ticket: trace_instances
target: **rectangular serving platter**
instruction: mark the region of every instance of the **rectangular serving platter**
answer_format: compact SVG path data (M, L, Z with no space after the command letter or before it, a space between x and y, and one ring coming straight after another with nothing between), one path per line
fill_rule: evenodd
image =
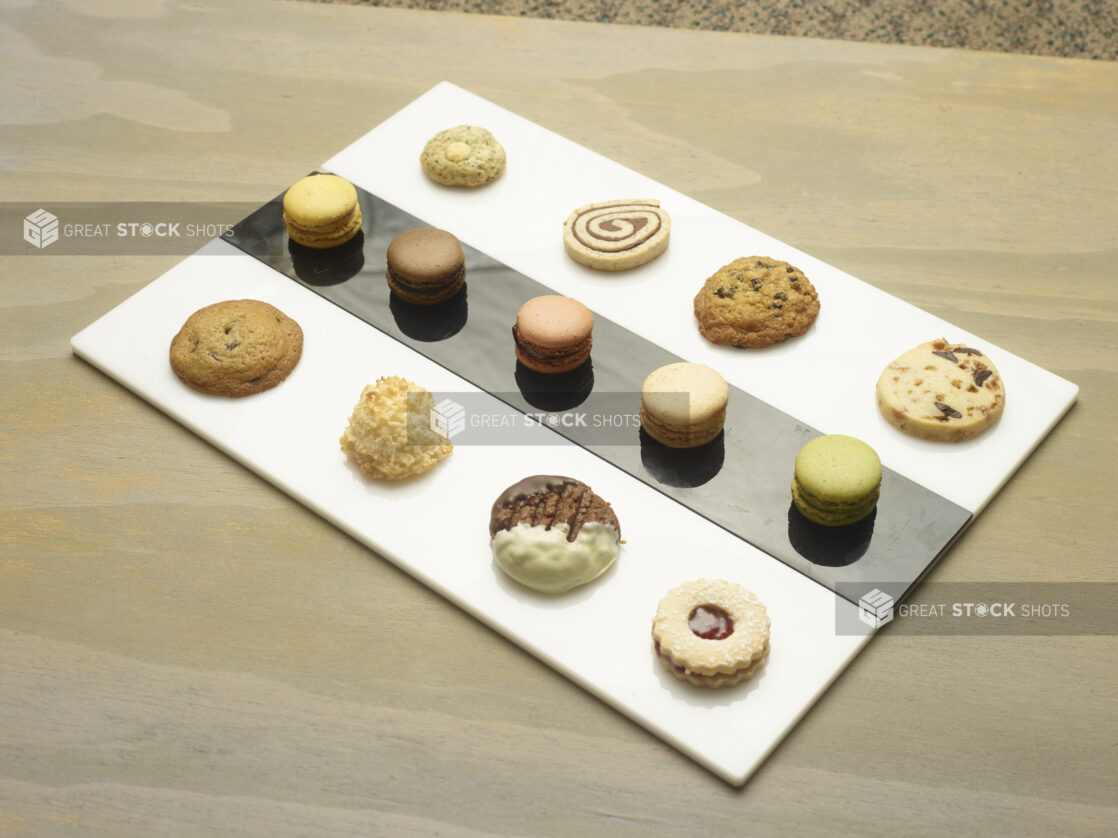
M687 491L667 492L646 476L538 425L512 445L460 445L436 470L396 484L370 482L344 457L337 440L363 387L383 375L402 375L436 393L469 394L472 410L509 411L509 394L478 385L476 369L441 356L355 314L313 289L227 242L215 240L73 337L75 353L456 604L732 784L741 785L869 640L871 629L839 634L836 625L859 625L856 605L831 592L841 578L776 549L696 509ZM919 516L923 497L959 518L932 538L931 558L916 570L902 561L874 566L865 579L908 591L972 516L977 514L1075 401L1076 386L751 228L444 81L322 165L366 191L365 202L455 233L478 259L491 258L520 279L581 300L610 328L646 341L668 356L709 364L763 408L792 421L786 449L818 432L848 432L874 445L897 486L912 487L906 509ZM488 547L489 506L503 488L531 473L569 474L583 480L612 503L622 524L625 546L616 565L596 582L556 599L537 595L509 581L493 566ZM733 691L704 691L679 682L654 661L648 627L657 602L669 588L699 576L735 580L759 594L772 616L771 658L756 678ZM995 359L1006 383L1009 406L1001 423L976 441L948 447L905 437L880 419L872 390L882 366L911 345L941 336L982 346ZM166 344L191 312L214 301L240 297L266 299L300 322L305 334L304 358L282 386L248 399L224 400L184 389L166 364ZM755 253L798 265L819 289L823 312L807 335L765 351L741 351L707 344L694 327L690 300L706 275L735 258ZM673 219L671 246L657 261L624 275L604 275L574 264L563 251L560 224L575 206L616 197L657 197ZM502 141L510 159L505 176L482 190L451 190L428 181L415 161L425 141L442 128L461 123L485 125ZM765 430L727 424L726 445L768 445ZM371 225L362 283L377 280L378 235ZM790 461L777 487L777 507L786 506ZM482 271L468 288L481 301ZM781 530L766 514L762 529ZM435 509L441 526L426 525Z

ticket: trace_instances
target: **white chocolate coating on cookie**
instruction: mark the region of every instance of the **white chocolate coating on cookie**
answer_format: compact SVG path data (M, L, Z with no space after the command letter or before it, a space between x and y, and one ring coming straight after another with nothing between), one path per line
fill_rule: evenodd
M559 594L592 581L612 565L619 553L619 534L612 525L589 522L582 526L574 540L568 541L569 527L564 523L554 527L532 526L521 523L510 529L497 532L492 539L492 551L494 559L504 572L521 584L542 593Z

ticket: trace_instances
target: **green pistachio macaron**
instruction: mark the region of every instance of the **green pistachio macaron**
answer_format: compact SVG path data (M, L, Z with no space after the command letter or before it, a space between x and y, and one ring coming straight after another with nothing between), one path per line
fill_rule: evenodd
M825 526L843 526L855 523L869 515L875 507L879 498L882 469L880 460L873 448L856 438L839 434L819 436L802 447L795 460L795 471L791 488L794 505L809 520Z

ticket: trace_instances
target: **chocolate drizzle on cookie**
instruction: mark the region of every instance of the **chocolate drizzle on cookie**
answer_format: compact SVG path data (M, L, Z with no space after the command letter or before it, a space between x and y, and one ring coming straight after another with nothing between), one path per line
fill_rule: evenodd
M512 485L501 494L493 504L490 523L490 536L501 530L509 530L521 523L531 526L542 526L549 529L564 523L568 526L567 540L573 542L584 525L591 522L610 525L620 532L619 524L610 504L596 495L586 484L572 478L552 475L535 475Z

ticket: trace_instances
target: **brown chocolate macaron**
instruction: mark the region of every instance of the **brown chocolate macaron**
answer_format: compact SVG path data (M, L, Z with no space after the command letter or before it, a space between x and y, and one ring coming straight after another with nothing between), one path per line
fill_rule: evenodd
M589 358L592 344L593 314L587 307L573 298L557 295L545 295L530 299L520 307L513 330L516 356L525 367L538 372L550 374L568 372L577 368Z
M459 239L449 232L434 228L417 228L401 234L392 241L387 250L387 281L392 292L405 301L422 305L431 305L451 299L463 286L465 279L464 255Z

